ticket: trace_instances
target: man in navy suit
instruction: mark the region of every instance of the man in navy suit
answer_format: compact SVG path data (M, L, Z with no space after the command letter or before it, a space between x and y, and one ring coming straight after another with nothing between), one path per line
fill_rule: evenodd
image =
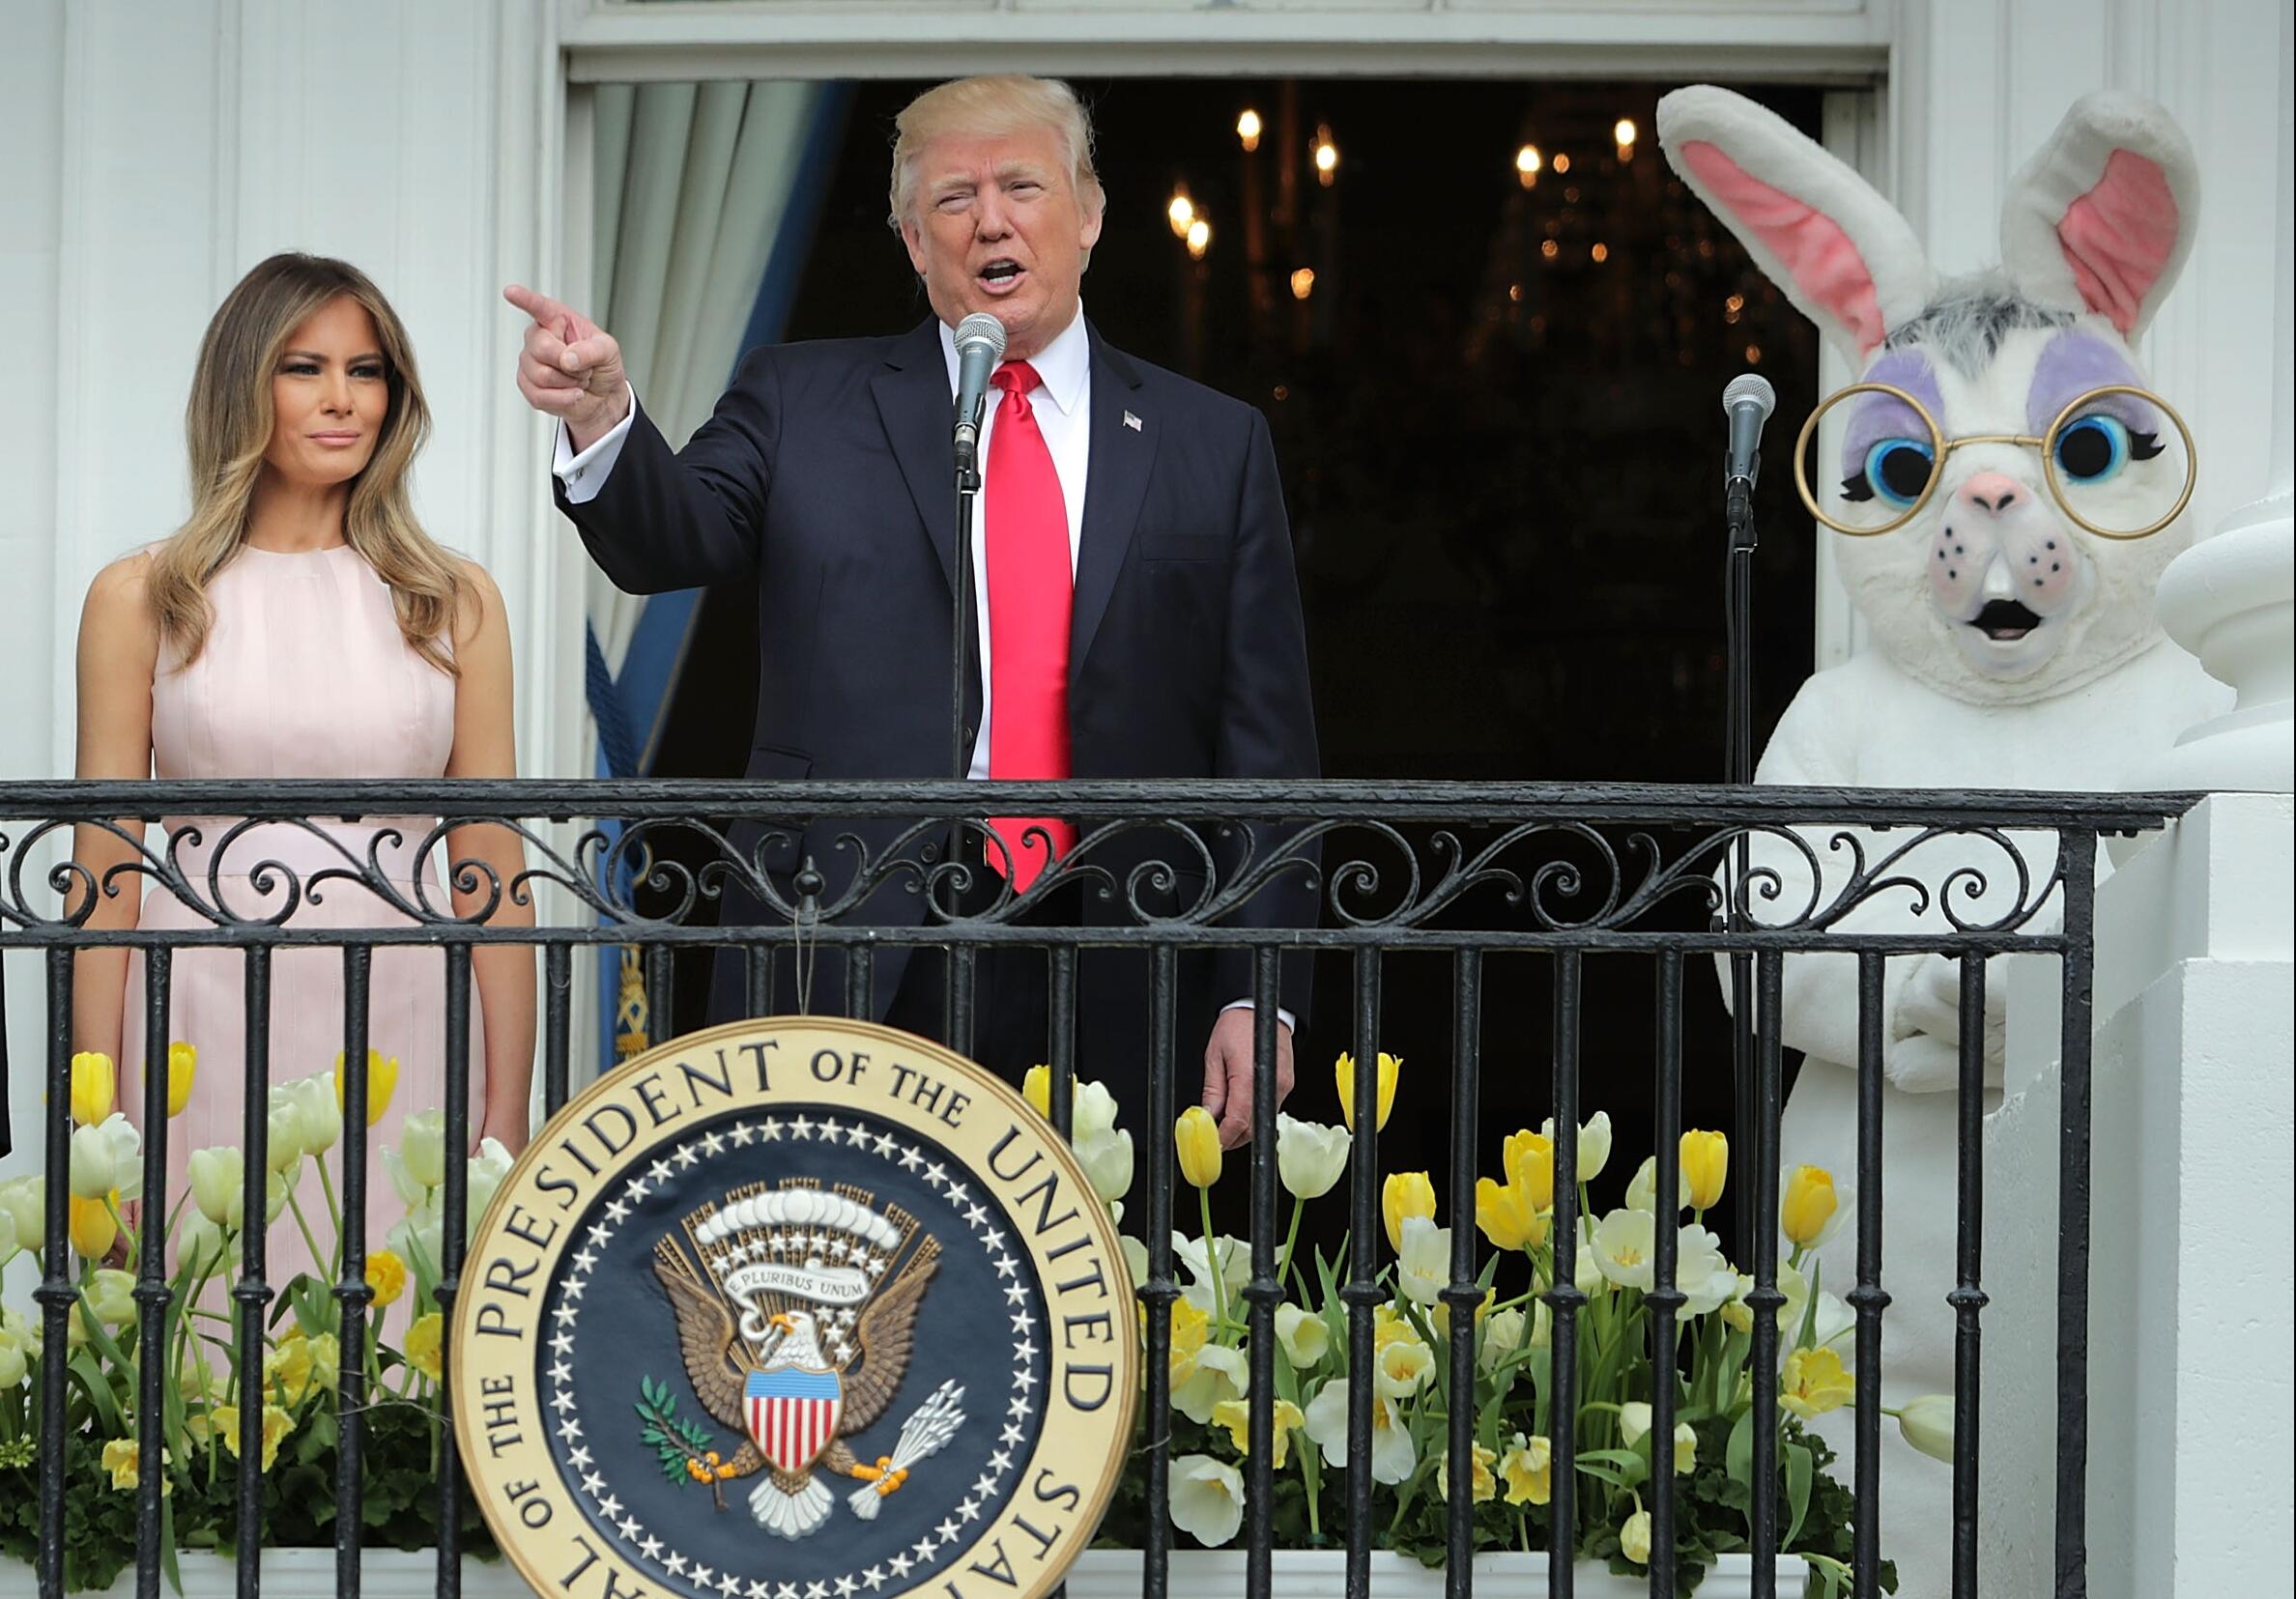
M951 444L956 324L986 310L1008 331L980 451L986 481L974 532L978 623L968 726L973 778L1313 778L1318 768L1297 580L1270 437L1257 410L1113 350L1082 315L1078 288L1105 209L1083 108L1065 83L998 76L947 83L918 98L898 119L891 214L935 316L902 335L764 348L745 358L712 418L674 454L631 390L613 336L565 305L514 286L506 297L530 316L517 380L530 404L561 421L556 493L600 567L626 592L657 592L758 574L761 662L750 777L919 780L948 775L956 503ZM1106 1078L1135 1122L1145 1101L1147 960L1139 952L1085 952L1077 999L1079 1069ZM1209 1027L1202 1099L1232 1147L1248 1134L1252 1091L1248 963L1235 954L1186 959L1180 1001ZM1043 954L984 952L975 1053L1008 1074L1046 1057ZM1090 842L1085 856L1116 871L1116 902L1076 892L1051 898L1045 914L1088 923L1132 921L1122 889L1130 864L1156 857L1183 869L1168 890L1143 889L1146 909L1167 915L1196 900L1207 876L1171 836L1137 833ZM870 990L875 1014L919 1031L937 1031L942 962L887 946L876 953ZM810 858L837 891L852 869L840 831L890 848L904 825L827 818L758 852L780 883ZM1295 869L1236 917L1272 927L1314 925L1313 890ZM1008 824L987 845L1018 888L1042 870L1042 841ZM1286 957L1278 1042L1278 1089L1292 1079L1292 1013L1306 1006L1306 959ZM857 921L913 928L924 916L916 894L887 889L862 906ZM739 965L720 959L712 1015L741 1014ZM823 951L814 984L834 1005L843 991L843 965ZM1050 820L1054 847L1075 847L1075 830Z

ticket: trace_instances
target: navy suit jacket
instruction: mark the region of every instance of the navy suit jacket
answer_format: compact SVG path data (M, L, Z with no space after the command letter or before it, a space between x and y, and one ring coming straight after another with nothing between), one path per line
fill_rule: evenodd
M624 591L649 594L757 574L761 652L757 717L746 772L757 779L924 779L949 776L953 588L958 503L951 462L951 393L937 325L930 320L903 335L765 347L745 357L714 415L675 453L641 409L600 493L584 504L559 500L601 569ZM1087 483L1076 574L1070 669L1072 768L1075 778L1311 778L1319 773L1304 631L1288 527L1266 421L1254 408L1113 350L1088 323L1092 383ZM879 848L898 832L833 817L762 851L766 870L785 874L809 856L836 888L847 864L835 835L861 830ZM1296 870L1237 919L1270 927L1313 926L1315 894ZM860 920L913 927L924 913L914 893L879 894ZM882 1015L904 954L887 947L875 958L873 1010ZM1283 998L1294 1011L1306 1006L1306 961L1286 958ZM1233 958L1220 973L1231 998L1250 993L1247 962ZM1184 906L1201 890L1201 873L1183 875L1171 898ZM980 704L977 645L965 737L968 750ZM834 997L840 979L825 951L818 982ZM1186 855L1142 842L1139 850L1186 867Z

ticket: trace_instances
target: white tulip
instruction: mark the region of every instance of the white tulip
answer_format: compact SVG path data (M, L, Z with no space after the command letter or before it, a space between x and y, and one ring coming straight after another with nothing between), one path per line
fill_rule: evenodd
M1948 1464L1952 1463L1955 1432L1954 1397L1946 1394L1929 1394L1909 1401L1898 1413L1901 1432L1906 1442L1922 1453Z
M1645 1158L1626 1190L1624 1202L1628 1209L1655 1212L1656 1168L1654 1156ZM1678 1211L1690 1208L1691 1192L1689 1179L1678 1169L1679 1199Z
M1284 1187L1299 1200L1313 1200L1329 1192L1346 1172L1352 1147L1352 1133L1343 1126L1331 1126L1299 1120L1279 1111L1277 1118L1277 1159L1279 1175Z
M1376 1483L1393 1485L1408 1479L1417 1466L1416 1450L1396 1401L1375 1397L1372 1409L1371 1474ZM1326 1465L1343 1470L1347 1463L1348 1432L1347 1383L1335 1377L1325 1383L1305 1410L1305 1428L1310 1440L1322 1448Z
M1478 1351L1478 1366L1485 1376L1491 1375L1501 1363L1521 1347L1527 1330L1525 1313L1520 1309L1508 1308L1493 1312L1483 1320L1481 1343Z
M1088 1138L1105 1137L1117 1131L1117 1105L1113 1097L1102 1082L1078 1080L1075 1085L1072 1098L1072 1138L1079 1144Z
M1438 1302L1439 1292L1449 1282L1450 1273L1451 1229L1439 1227L1429 1218L1412 1215L1403 1220L1396 1267L1398 1291L1421 1305L1431 1306Z
M1128 1235L1119 1237L1120 1250L1135 1289L1146 1284L1149 1276L1149 1265L1146 1245L1140 1241Z
M5 1393L25 1383L28 1379L30 1351L16 1333L5 1328L0 1328L0 1393ZM5 1260L5 1254L0 1254L0 1260Z
M1593 1118L1580 1126L1576 1141L1576 1178L1579 1183L1588 1183L1600 1174L1607 1163L1613 1144L1613 1130L1607 1111L1598 1111ZM1554 1119L1550 1116L1541 1124L1541 1132L1552 1143L1555 1132Z
M266 1175L266 1226L275 1223L283 1213L299 1183L301 1169L300 1164L286 1172L272 1171Z
M329 1071L308 1076L287 1084L282 1091L296 1110L299 1123L299 1143L305 1155L318 1156L334 1146L342 1131L342 1117L332 1073Z
M1130 1132L1105 1128L1087 1132L1079 1120L1072 1148L1096 1193L1105 1201L1118 1201L1131 1187L1134 1166L1134 1141Z
M1316 1366L1329 1351L1330 1329L1323 1320L1289 1302L1277 1306L1275 1321L1277 1336L1283 1353L1295 1371L1305 1372Z
M1209 1455L1191 1454L1171 1461L1169 1483L1169 1512L1173 1525L1208 1547L1220 1547L1229 1542L1240 1528L1244 1505L1244 1486L1239 1471Z
M0 1242L12 1241L14 1247L27 1251L40 1249L43 1242L44 1199L44 1179L37 1175L27 1175L0 1183ZM10 1251L0 1248L0 1260L4 1260Z
M477 1155L470 1158L467 1168L466 1212L466 1247L474 1238L487 1207L514 1163L514 1158L498 1139L489 1136L482 1139Z
M116 1190L122 1201L140 1195L140 1136L122 1114L115 1112L98 1125L74 1128L70 1142L69 1184L72 1195L85 1200L100 1200Z
M1183 1295L1192 1305L1210 1315L1215 1307L1209 1254L1201 1241L1174 1232L1172 1239L1173 1255L1186 1267L1191 1280ZM1216 1239L1224 1300L1234 1304L1239 1292L1249 1280L1250 1263L1248 1245L1240 1239L1223 1235Z
M266 1158L270 1171L284 1173L299 1165L303 1156L301 1117L295 1101L284 1087L275 1087L270 1091L267 1120Z
M188 1157L188 1177L196 1208L205 1220L220 1228L238 1229L244 1217L244 1155L237 1147L223 1146L194 1151Z
M1209 1342L1197 1353L1192 1370L1187 1380L1172 1390L1171 1400L1173 1407L1198 1424L1208 1424L1217 1404L1246 1396L1249 1380L1248 1359L1241 1351Z
M413 1270L418 1266L427 1276L436 1280L443 1268L443 1218L436 1205L412 1211L387 1233L386 1244Z
M413 1181L424 1188L436 1188L445 1182L445 1113L439 1109L427 1109L408 1116L402 1128L399 1153Z
M1651 1406L1642 1402L1627 1402L1620 1407L1619 1419L1622 1441L1625 1447L1630 1448L1649 1432L1652 1418Z

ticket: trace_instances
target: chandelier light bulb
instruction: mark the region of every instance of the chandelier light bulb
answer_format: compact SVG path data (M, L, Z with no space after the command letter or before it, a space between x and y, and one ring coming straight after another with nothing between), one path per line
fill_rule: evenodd
M1195 217L1193 204L1184 189L1176 190L1167 208L1167 215L1173 234L1185 240Z
M1236 130L1244 150L1248 153L1257 149L1264 128L1261 117L1255 109L1247 108L1240 114L1236 126Z

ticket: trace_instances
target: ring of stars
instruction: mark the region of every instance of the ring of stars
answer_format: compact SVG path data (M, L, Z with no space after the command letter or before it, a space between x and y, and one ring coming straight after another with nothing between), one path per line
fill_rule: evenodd
M585 1245L559 1285L548 1372L561 1464L595 1508L599 1528L617 1532L631 1551L674 1579L689 1584L697 1599L854 1599L934 1564L992 1505L1025 1449L1037 1405L1037 1320L1008 1239L967 1184L896 1134L828 1118L816 1121L801 1115L715 1125L702 1137L634 1172L585 1236ZM589 1274L606 1245L642 1199L672 1177L674 1168L754 1143L816 1142L867 1150L911 1173L919 1173L979 1242L1004 1291L1014 1342L1013 1370L995 1452L948 1516L888 1560L829 1579L798 1583L744 1576L696 1561L664 1542L623 1505L594 1463L574 1407L569 1360ZM855 1262L875 1276L887 1263L839 1240L791 1238L787 1242ZM841 1328L831 1346L847 1357Z

